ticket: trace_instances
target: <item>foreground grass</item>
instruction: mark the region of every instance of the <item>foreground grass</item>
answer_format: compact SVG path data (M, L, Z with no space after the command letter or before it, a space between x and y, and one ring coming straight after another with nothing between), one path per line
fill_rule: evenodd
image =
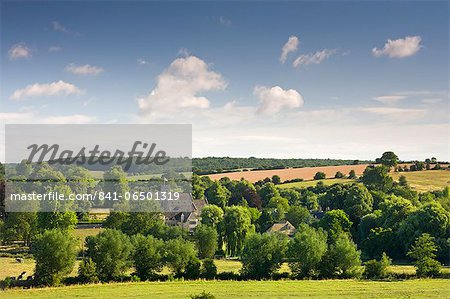
M134 298L187 298L191 295L200 293L204 290L213 294L218 298L301 298L305 297L322 298L338 297L353 298L450 298L450 285L449 280L439 279L425 279L423 280L413 280L386 282L346 280L304 281L187 281L165 282L119 283L112 284L76 286L23 290L11 290L0 292L0 298L78 298L119 298L123 297Z

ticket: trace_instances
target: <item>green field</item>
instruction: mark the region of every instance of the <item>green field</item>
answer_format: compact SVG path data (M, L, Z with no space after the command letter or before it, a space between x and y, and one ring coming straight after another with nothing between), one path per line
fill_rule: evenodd
M405 172L395 172L391 174L394 180L398 181L398 179L401 175L405 176L410 186L416 190L421 192L428 191L436 190L440 190L450 185L450 170L429 170L427 171Z
M197 294L205 290L220 298L256 298L260 299L271 298L302 298L306 297L321 298L339 297L352 298L450 298L450 281L442 279L425 280L413 280L386 282L346 280L304 281L191 281L157 282L125 283L106 284L25 290L13 290L0 292L0 298L94 298L98 299L105 298L188 298L193 294Z

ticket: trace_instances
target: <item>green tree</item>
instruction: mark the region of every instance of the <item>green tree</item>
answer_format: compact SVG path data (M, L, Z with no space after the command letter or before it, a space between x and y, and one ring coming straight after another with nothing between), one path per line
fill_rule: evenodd
M415 264L417 276L422 277L435 276L440 273L441 265L438 261L435 260L437 250L437 246L435 245L434 238L428 234L424 233L418 238L416 240L407 254L410 257L416 260Z
M399 185L402 186L408 186L408 183L406 177L403 175L402 174L399 178Z
M201 213L201 223L205 225L210 226L214 228L217 228L218 224L223 220L224 213L222 209L218 206L214 205L211 204L204 207Z
M345 176L342 172L338 171L337 171L334 177L339 179L340 178L344 178Z
M314 176L314 180L319 180L324 179L326 178L326 174L323 172L317 172Z
M352 169L349 173L349 174L348 178L351 179L356 179L357 178L356 175L355 170Z
M229 199L231 195L230 191L219 183L220 182L216 181L207 189L206 188L205 194L209 202L222 208L226 206Z
M313 218L309 211L305 208L300 206L291 206L285 217L292 225L297 228L302 224L310 224Z
M197 253L194 244L181 238L177 238L165 242L164 259L166 265L172 270L174 274L178 276L182 276L191 260L197 259Z
M134 249L132 257L136 271L138 277L142 280L147 280L155 276L157 272L162 270L163 265L164 245L163 241L157 239L152 236L144 236L139 234L132 237L131 241L134 246Z
M298 277L312 277L318 275L318 266L327 250L327 233L320 228L316 230L308 225L302 224L299 228L293 239L289 243L288 254L287 254L290 260L289 265L293 274Z
M46 230L43 234L38 236L36 240L32 245L32 252L36 262L35 271L35 279L38 284L52 286L60 284L62 279L71 272L74 266L77 253L77 239L71 234L64 231L56 230Z
M242 267L241 273L249 278L261 279L262 278L270 278L281 266L287 247L287 240L286 236L279 234L270 234L267 233L263 234L252 234L247 238L241 255Z
M91 258L86 258L81 261L81 262L79 266L78 273L78 277L82 283L97 283L99 280L97 275L97 271L95 263L93 262Z
M344 202L343 209L354 223L359 223L360 219L365 215L372 211L373 200L372 196L366 187L355 184L350 187L347 193Z
M37 225L37 213L33 212L14 212L12 213L8 213L7 217L1 230L3 242L8 243L15 241L22 241L25 245L29 246L31 244L31 240L35 237L38 232Z
M102 281L108 281L120 278L131 265L130 257L131 257L133 247L128 236L120 231L111 229L107 229L94 236L88 236L85 241L87 250L86 251L86 256L92 259L96 265L98 277Z
M319 222L318 225L324 229L328 234L329 239L328 239L330 243L334 243L337 239L342 233L349 233L352 223L345 212L341 210L332 210L326 212Z
M396 167L398 163L398 156L393 152L389 151L382 153L382 156L379 161L380 161L381 164L385 166L389 169L392 167Z
M225 208L225 213L223 221L224 238L226 243L227 249L227 253L232 256L236 256L241 252L246 236L254 231L254 226L251 222L251 215L247 209L248 208L237 206L229 207Z
M78 222L77 216L75 212L39 212L37 215L37 219L38 227L42 230L56 229L67 230L74 230Z
M365 263L365 267L363 275L367 278L372 279L382 279L387 277L389 273L388 271L388 267L390 266L392 262L390 258L385 254L387 253L383 253L381 258L380 261L374 260L370 260Z
M271 198L280 196L279 190L278 189L273 183L269 182L267 183L265 183L258 192L262 201L262 204L264 208L267 205Z
M355 277L360 274L359 268L361 264L360 253L357 249L354 243L347 234L339 234L334 244L331 244L327 253L322 261L321 266L321 274L327 277L335 277L344 278Z
M276 185L280 184L281 183L281 179L280 176L277 175L273 175L272 178L272 182Z
M384 166L368 166L364 171L361 180L364 185L370 190L374 190L385 191L385 192L391 189L393 185L393 181L392 177L388 173L388 168Z
M203 262L201 272L203 277L207 279L214 279L217 275L217 267L215 264L213 259L205 259Z
M199 257L203 259L206 258L213 258L216 251L218 247L218 235L216 229L212 227L204 225L201 225L196 228L194 236L199 255Z

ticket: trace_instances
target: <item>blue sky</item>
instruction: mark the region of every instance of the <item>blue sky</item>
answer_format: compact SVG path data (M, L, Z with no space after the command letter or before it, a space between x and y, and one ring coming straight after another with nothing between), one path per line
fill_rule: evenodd
M386 150L395 150L402 159L422 159L433 156L450 161L448 144L449 25L449 2L281 2L81 2L13 2L1 1L1 123L193 123L193 156L316 157L374 159ZM283 46L288 50L282 59Z

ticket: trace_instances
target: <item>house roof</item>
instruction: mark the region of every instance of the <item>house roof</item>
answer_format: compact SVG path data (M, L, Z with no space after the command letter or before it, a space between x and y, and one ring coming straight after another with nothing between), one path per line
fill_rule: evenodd
M286 220L281 222L275 223L266 231L270 233L276 232L288 235L289 236L293 236L296 232L297 231L296 228L288 221Z

